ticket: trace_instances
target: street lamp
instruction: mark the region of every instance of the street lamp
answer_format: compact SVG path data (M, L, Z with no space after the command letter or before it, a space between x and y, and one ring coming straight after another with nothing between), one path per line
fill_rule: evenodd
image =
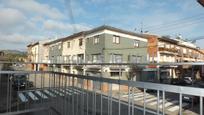
M204 0L198 0L196 1L204 7Z

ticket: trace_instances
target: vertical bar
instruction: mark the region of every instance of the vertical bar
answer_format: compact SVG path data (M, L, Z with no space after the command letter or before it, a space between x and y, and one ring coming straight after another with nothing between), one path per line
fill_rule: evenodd
M182 94L180 92L179 97L179 115L182 115Z
M79 94L77 92L76 97L76 115L78 115L78 106L79 108L78 103L78 98ZM78 84L79 78L77 78L76 81L76 88L78 88L79 82ZM74 86L73 89L75 88Z
M159 104L160 98L160 92L161 91L157 90L157 114L161 113L159 112L160 110L159 111L160 102Z
M39 75L40 79L40 89L42 89L42 74L39 74L40 76ZM42 98L39 99L40 103L40 106L44 105L42 103ZM36 90L35 89L35 91L36 91Z
M103 84L101 80L100 82L100 94L101 92L100 97L100 115L104 114L103 113L103 90L102 92L103 88ZM100 78L102 79L102 64L100 67L101 67L100 71L101 69L101 72Z
M110 97L111 95L110 100L110 115L112 115L112 99L113 101L112 96L112 83L110 83Z
M7 97L6 110L8 114L9 110L9 86L10 82L9 84L9 78L8 80L9 75L7 73Z
M144 98L143 103L144 101L143 106L144 106L143 115L146 115L146 89L144 89Z
M96 111L96 108L95 105L96 107L95 100L96 102L95 97L95 86L94 81L91 82L93 83L92 90L92 107L93 109L92 114L95 115Z
M72 75L72 88L71 86L72 92L72 115L75 115L74 108L74 89L73 91L74 83L74 77Z
M12 100L12 81L10 81L10 107L8 108L10 108L9 112L11 112L11 108ZM11 73L10 76L11 78Z
M108 115L110 115L110 84L108 84L108 90L109 88L108 93Z
M203 115L203 98L204 97L200 96L200 115Z
M163 89L162 94L162 101L163 99L162 104L162 111L163 115L165 115L165 105L164 107L165 103L165 91Z
M130 86L128 84L128 115L130 115Z
M87 107L86 105L87 115L88 115L89 110L87 109L89 109L88 104L89 106L88 101L89 103L88 95L89 97L88 90L88 78L87 81L87 95L86 96L87 100L86 98L87 102Z
M63 107L64 111L63 109L65 115L67 114L67 100L68 94L66 93L67 85L67 78L64 74L63 78L64 76L63 82L64 80L64 86L63 91L64 89L64 96L65 94L64 99L65 100L64 103L65 101L64 108Z
M100 97L100 115L104 114L103 113L103 90L102 92L103 88L102 90L103 85L101 80L100 83L100 94L101 92ZM100 77L102 78L102 73ZM102 71L102 67L101 65L101 69Z
M132 115L134 115L134 87L132 87Z
M119 95L118 99L119 97L118 106L119 115L121 115L121 110L120 112L121 104L121 98L120 100L121 96L121 91L120 82L119 83ZM119 81L121 80L122 74L121 70L121 66L120 64L119 71Z
M81 100L82 98L81 103L81 115L84 115L84 111L83 113L84 109L84 91L85 93L84 88L84 79L82 79L81 86L82 93L81 96Z

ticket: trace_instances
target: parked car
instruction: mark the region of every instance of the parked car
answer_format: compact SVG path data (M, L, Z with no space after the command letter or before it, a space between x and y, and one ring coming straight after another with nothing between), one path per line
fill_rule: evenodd
M197 96L187 95L183 95L182 101L183 100L185 102L191 103L192 105L195 104L199 103L199 97Z
M178 78L172 79L171 82L172 85L176 85L185 86L189 86L193 85L194 81L194 79L193 81L191 77L185 77L180 79Z
M14 89L22 89L29 88L33 87L33 82L29 81L28 82L27 75L28 74L13 74L11 78L12 86Z

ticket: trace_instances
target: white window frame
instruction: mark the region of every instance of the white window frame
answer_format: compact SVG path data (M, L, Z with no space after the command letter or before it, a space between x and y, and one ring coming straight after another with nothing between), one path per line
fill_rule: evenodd
M79 46L82 46L83 44L83 39L81 37L79 40ZM80 43L81 41L81 45Z
M112 42L116 44L120 44L120 36L113 35L113 37Z
M95 36L94 35L93 44L98 44L99 42L99 35Z
M121 54L110 54L110 62L113 63L122 63L123 61L123 55Z
M139 47L139 40L134 40L134 47Z
M67 43L67 48L71 48L71 42L69 40Z

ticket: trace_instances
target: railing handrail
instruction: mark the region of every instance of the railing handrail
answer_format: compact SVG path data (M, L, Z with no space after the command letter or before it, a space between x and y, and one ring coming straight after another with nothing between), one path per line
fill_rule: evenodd
M193 87L185 86L179 86L163 84L156 83L144 82L137 81L123 80L114 79L101 77L92 76L82 75L66 73L61 72L45 71L0 71L0 74L6 74L23 73L38 74L42 73L47 74L45 73L53 74L57 74L69 77L73 77L82 79L86 80L90 80L102 82L113 84L126 85L132 87L144 88L145 89L156 90L168 92L175 93L197 96L201 96L204 97L204 89L202 88Z
M204 65L204 62L176 62L178 63L172 62L156 63L44 63L28 62L12 62L4 61L0 61L0 64L39 64L54 65L152 65L165 66L169 65L173 66L186 65Z

